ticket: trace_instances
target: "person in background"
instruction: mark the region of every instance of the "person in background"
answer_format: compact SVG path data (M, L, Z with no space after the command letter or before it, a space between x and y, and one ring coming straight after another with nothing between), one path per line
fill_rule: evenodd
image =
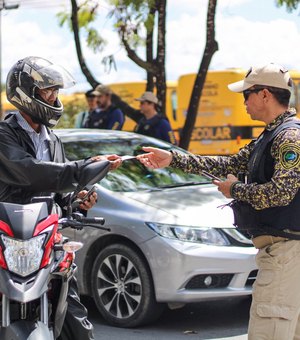
M122 162L118 155L96 156L82 160L69 162L66 158L61 140L56 136L52 129L58 122L63 113L63 106L58 97L59 89L75 85L73 77L63 68L43 58L30 56L20 60L13 65L7 76L6 89L7 98L19 111L8 115L0 123L0 202L23 204L30 203L33 197L42 196L52 196L56 204L60 206L63 212L65 211L67 193L72 190L80 177L81 171L87 164L103 160L109 160L111 164L110 170L117 168ZM87 310L81 303L79 297L76 278L70 280L69 292L67 297L68 307L60 340L94 340L92 325L87 318ZM96 203L97 195L95 191L80 205L80 209L85 211L91 208ZM79 199L83 197L88 191L84 190L78 194Z
M163 117L157 112L158 98L151 92L146 91L140 98L134 99L140 102L140 112L145 116L140 119L134 130L137 133L157 138L168 142L173 144L177 144L173 131L169 122L167 118Z
M115 130L121 130L125 121L123 112L118 108L114 105L113 105L111 100L112 92L110 88L106 86L102 85L98 85L92 93L98 96L97 98L99 110L90 112L84 124L85 129L86 128L108 129Z
M258 251L256 257L258 272L253 288L248 335L248 340L300 340L300 334L300 170L300 121L296 116L296 110L289 107L290 97L294 90L289 72L279 65L270 63L262 67L251 67L243 80L227 85L231 91L243 94L246 110L253 120L265 122L265 129L259 137L240 149L237 154L229 156L215 156L185 155L175 150L168 151L149 147L143 149L148 153L136 157L145 165L152 168L160 168L169 166L182 169L186 172L200 174L204 170L226 180L212 180L225 197L235 199L230 202L234 215L234 223L242 233L247 232Z
M90 90L85 93L85 95L88 107L88 110L81 112L76 116L74 128L83 128L87 119L89 115L97 114L100 110L98 106L98 97L97 93L94 92L94 90Z

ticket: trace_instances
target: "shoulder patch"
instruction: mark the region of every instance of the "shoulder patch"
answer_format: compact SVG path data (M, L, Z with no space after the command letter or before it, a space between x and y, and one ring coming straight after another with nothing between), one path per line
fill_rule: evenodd
M294 168L298 166L300 162L300 146L293 144L289 143L285 143L280 146L279 149L280 163L282 167L286 169L290 169Z

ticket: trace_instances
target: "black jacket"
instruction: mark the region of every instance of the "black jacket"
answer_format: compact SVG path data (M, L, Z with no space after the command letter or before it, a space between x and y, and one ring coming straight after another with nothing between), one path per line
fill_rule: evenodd
M73 191L80 175L80 171L84 165L91 162L90 160L84 160L67 162L62 144L58 137L52 131L48 131L51 139L49 146L52 162L41 161L37 160L34 146L27 132L20 127L15 116L12 115L0 123L0 201L15 203L29 203L32 196L40 196L49 195L52 193L60 193Z

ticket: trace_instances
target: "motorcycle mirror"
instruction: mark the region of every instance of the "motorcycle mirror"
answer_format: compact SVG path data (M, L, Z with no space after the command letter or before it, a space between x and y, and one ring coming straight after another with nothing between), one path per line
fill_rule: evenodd
M103 179L109 170L110 166L110 162L108 161L97 161L99 162L94 162L89 164L82 169L80 177L78 182L78 186L83 187L91 185L96 183Z
M99 162L94 162L90 163L82 168L80 176L77 187L72 196L72 198L76 196L82 190L87 186L92 185L98 182L105 177L105 176L109 170L110 166L110 162L108 161L97 161Z
M99 161L97 162L93 162L86 165L81 169L81 172L80 177L78 181L78 184L74 192L70 195L69 200L67 207L67 217L68 215L69 217L72 212L72 202L77 195L82 190L87 186L94 184L98 182L105 177L110 168L110 162L108 161Z

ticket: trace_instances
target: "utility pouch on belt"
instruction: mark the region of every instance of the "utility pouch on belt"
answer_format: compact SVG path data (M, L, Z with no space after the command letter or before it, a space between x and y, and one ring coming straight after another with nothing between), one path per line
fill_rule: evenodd
M286 229L282 230L266 225L260 223L261 218L260 215L260 211L255 210L251 205L245 202L234 200L225 205L221 206L221 208L228 206L233 210L234 220L234 226L241 230L247 230L251 235L251 230L257 231L259 228L262 232L262 234L269 235L278 236L293 240L300 240L300 231L294 231Z
M233 211L234 219L234 226L238 227L240 229L246 230L253 229L257 228L258 222L257 211L249 204L248 203L236 200L234 200L227 204Z

